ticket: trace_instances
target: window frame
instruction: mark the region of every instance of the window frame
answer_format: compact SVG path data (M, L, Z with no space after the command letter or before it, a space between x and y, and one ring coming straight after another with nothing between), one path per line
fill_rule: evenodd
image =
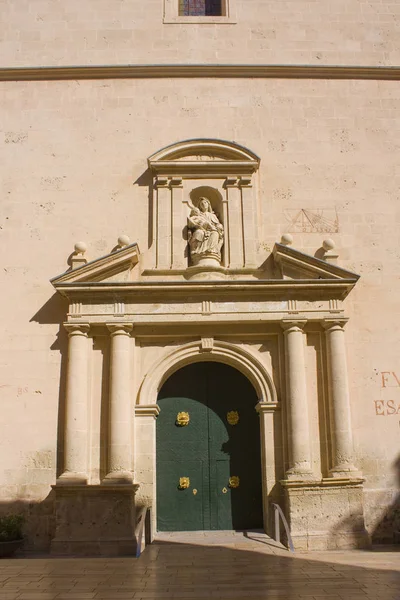
M224 13L222 16L185 16L179 15L179 0L164 0L164 11L163 22L166 24L234 24L237 22L236 17L236 8L235 4L236 0L222 0L222 9Z

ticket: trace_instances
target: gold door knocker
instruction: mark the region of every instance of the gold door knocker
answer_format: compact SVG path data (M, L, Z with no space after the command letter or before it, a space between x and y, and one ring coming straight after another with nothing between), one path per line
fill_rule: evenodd
M239 413L236 411L229 411L227 414L227 423L233 426L238 424L237 423L239 422Z
M229 487L232 488L238 488L240 484L240 478L237 476L231 476L229 479Z
M180 412L177 414L176 421L176 425L182 427L189 425L190 417L188 412Z
M179 480L179 489L186 489L190 487L190 478L188 477L181 477Z

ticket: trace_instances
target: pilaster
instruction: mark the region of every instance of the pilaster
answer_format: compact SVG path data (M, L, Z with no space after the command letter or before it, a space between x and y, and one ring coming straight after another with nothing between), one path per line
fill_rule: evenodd
M157 269L170 269L172 262L172 199L170 186L168 177L158 176L155 181L156 197L156 265Z
M264 530L272 535L272 521L270 517L270 502L274 502L278 500L274 496L274 487L276 487L277 475L276 468L282 449L277 443L275 432L276 430L274 420L276 417L276 412L281 408L277 402L264 402L260 401L256 406L256 410L259 414L260 420L261 455L262 473L263 503L263 518Z
M243 268L245 263L244 254L243 224L242 205L241 190L239 186L239 177L227 177L224 186L225 186L227 202L227 217L224 221L225 227L225 266L232 268Z
M252 176L241 176L240 179L239 184L241 191L241 196L243 227L244 264L245 268L251 268L256 266L256 246L257 242L256 219L256 209L253 189L252 188Z

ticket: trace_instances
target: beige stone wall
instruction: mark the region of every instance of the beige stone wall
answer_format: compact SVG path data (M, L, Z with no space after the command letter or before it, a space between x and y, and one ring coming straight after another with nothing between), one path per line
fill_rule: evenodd
M365 476L367 523L372 532L397 488L400 415L400 376L397 321L400 291L398 283L399 240L399 87L397 82L300 80L135 79L129 80L1 83L0 91L0 163L2 167L0 241L3 264L0 271L2 343L0 349L0 501L30 504L48 497L56 476L59 397L65 374L61 370L61 353L66 351L66 335L58 330L67 309L62 299L54 295L49 279L64 270L75 241L84 240L88 245L88 258L95 258L110 251L123 231L138 243L143 255L148 251L148 188L147 157L168 144L188 138L211 137L232 140L248 147L262 158L258 179L259 263L264 261L283 232L292 232L295 248L314 254L325 237L333 237L340 255L339 264L361 275L361 279L345 304L351 320L346 327L354 436L357 461ZM162 25L162 0L110 3L92 2L2 2L5 36L1 54L3 66L63 64L210 62L352 64L397 64L395 3L369 2L258 2L237 0L237 25ZM315 385L316 355L311 342L307 350L312 451L315 470L324 469L317 450L324 442L318 429ZM105 367L101 340L95 347L90 366L93 398L100 398L99 375ZM102 449L98 446L100 419L98 404L90 408L94 434L91 457L94 476ZM307 225L302 232L300 210L325 217L332 231L324 234ZM41 505L36 516L42 539L50 536L52 512Z
M236 0L236 23L216 26L212 24L193 25L163 24L163 0L116 0L111 4L105 0L69 0L68 4L60 0L45 0L41 2L25 0L2 0L2 29L4 33L1 58L2 66L150 63L235 63L395 65L400 63L398 40L399 6L396 2L373 0L310 1L300 0Z

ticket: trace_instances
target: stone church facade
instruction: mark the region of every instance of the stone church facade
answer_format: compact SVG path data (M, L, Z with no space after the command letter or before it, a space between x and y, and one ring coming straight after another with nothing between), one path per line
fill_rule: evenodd
M5 2L7 15L0 72L3 185L0 238L3 250L2 289L1 404L0 511L25 513L27 547L62 554L130 554L136 551L138 524L148 507L150 537L160 530L232 529L261 528L273 534L272 503L279 504L287 515L296 549L367 547L373 541L391 542L398 522L400 378L397 356L399 184L398 159L399 52L393 3L318 3L227 0L220 2L164 0L68 3Z

